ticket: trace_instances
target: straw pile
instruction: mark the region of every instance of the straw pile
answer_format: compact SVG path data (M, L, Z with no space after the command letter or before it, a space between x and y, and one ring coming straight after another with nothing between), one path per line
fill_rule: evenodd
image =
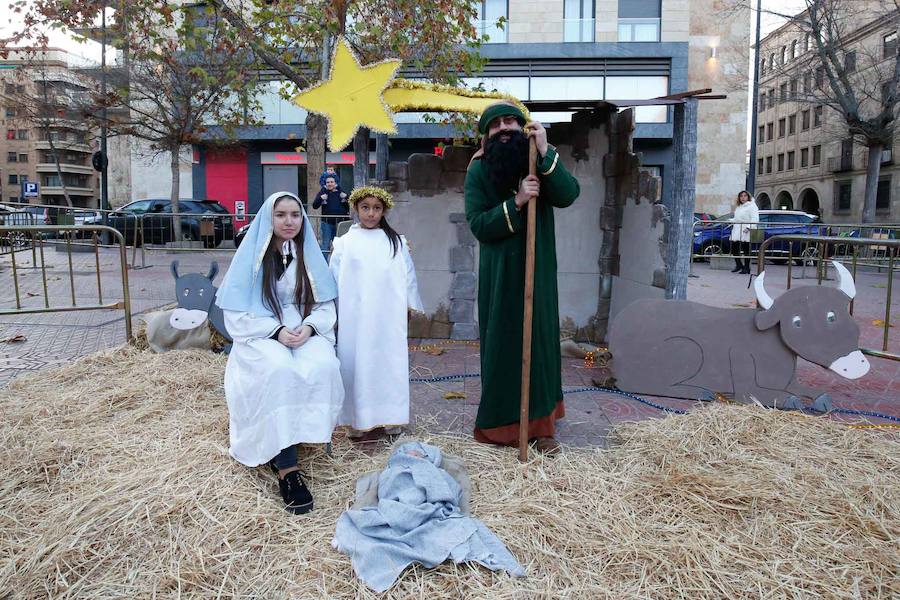
M385 598L707 598L774 597L897 598L900 525L900 443L895 433L852 430L833 422L752 408L719 405L680 416L621 426L613 450L570 450L560 456L519 465L513 451L479 446L466 439L419 432L422 438L464 458L473 480L473 512L506 543L527 569L527 578L515 579L469 565L409 569ZM265 469L246 469L227 456L227 416L222 394L224 357L201 351L157 354L125 348L91 356L69 367L16 380L0 392L0 592L16 597L159 597L374 598L354 577L348 558L330 548L335 522L350 500L357 476L382 466L388 449L369 457L338 436L331 459L316 447L302 453L318 508L301 518L282 511L274 477Z

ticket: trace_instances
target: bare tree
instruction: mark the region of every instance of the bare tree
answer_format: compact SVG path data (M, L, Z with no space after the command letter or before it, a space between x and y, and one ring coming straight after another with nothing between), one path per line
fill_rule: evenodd
M805 0L805 9L797 15L787 14L771 9L762 10L785 20L784 29L797 35L777 51L756 57L763 67L762 72L776 75L777 89L758 91L770 99L776 97L781 101L795 101L807 105L815 118L826 109L840 116L839 122L830 124L829 132L835 140L852 140L867 148L866 184L861 222L874 222L878 181L884 149L892 147L898 106L898 81L900 77L900 45L896 41L896 33L900 27L900 0ZM893 41L874 34L883 31L895 31ZM730 0L731 5L744 5L747 0Z

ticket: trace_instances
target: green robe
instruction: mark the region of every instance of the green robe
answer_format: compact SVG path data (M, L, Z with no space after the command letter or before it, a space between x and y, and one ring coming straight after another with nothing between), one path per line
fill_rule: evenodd
M516 211L514 190L505 195L498 194L489 180L482 160L476 158L469 167L465 183L466 217L471 230L480 243L480 253L478 303L482 392L476 423L478 429L490 429L519 421L520 404L527 205ZM550 147L546 156L539 160L537 170L541 183L537 212L530 404L530 420L549 416L562 398L556 251L553 207L568 207L578 197L580 189L577 181L564 167L554 148Z

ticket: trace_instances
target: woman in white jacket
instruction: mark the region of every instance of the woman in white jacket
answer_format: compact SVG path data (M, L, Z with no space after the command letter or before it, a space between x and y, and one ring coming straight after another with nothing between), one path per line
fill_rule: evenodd
M732 273L750 274L750 252L751 230L756 228L755 224L759 222L759 210L754 199L745 189L738 194L736 207L732 221L734 223L730 236L731 243L736 265ZM747 257L742 260L741 256Z

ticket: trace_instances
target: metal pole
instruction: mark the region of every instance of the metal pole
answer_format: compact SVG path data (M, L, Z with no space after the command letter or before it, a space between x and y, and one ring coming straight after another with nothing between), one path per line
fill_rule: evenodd
M102 224L105 228L109 226L109 218L107 210L109 206L108 191L107 124L107 109L106 104L107 92L106 69L106 15L107 1L103 0L101 21L102 35L101 60L101 97L103 102L101 111L101 148L101 204ZM109 233L105 230L102 234L105 243L109 243Z
M755 194L756 165L757 159L757 133L759 85L760 46L761 24L761 0L757 0L756 17L755 48L752 93L751 131L749 168L747 178L747 190L751 195Z

